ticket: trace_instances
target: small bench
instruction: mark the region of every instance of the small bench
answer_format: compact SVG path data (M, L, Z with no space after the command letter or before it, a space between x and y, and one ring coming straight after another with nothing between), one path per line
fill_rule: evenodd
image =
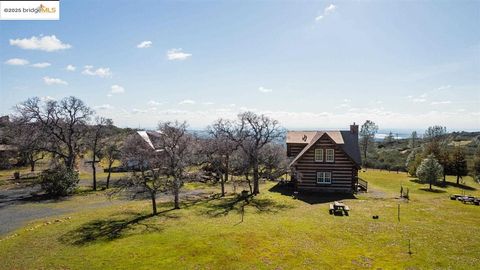
M456 200L460 197L462 197L462 195L458 194L454 194L450 196L451 201L452 200Z

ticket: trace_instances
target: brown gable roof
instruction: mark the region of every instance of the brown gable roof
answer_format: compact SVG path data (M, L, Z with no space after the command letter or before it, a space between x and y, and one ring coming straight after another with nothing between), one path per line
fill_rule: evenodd
M342 135L340 131L288 131L287 134L287 138L286 143L291 143L308 144L312 141L315 135L319 132L327 133L332 140L337 144L343 144L344 142Z
M325 134L336 144L340 147L351 160L359 167L361 163L361 158L360 151L358 143L358 135L349 131L319 131L315 132L295 131L288 131L287 134L287 143L305 143L301 136L307 136L307 144L302 150L294 159L290 164L290 166L294 165L318 140ZM297 139L301 137L301 142Z

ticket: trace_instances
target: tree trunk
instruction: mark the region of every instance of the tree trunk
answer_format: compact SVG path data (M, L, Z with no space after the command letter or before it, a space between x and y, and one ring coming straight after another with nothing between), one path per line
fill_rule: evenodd
M31 159L33 160L30 160L31 173L32 172L36 171L35 170L35 160Z
M253 175L253 194L256 195L260 193L259 190L259 174L258 161L256 161L254 162Z
M156 197L156 192L152 191L151 192L151 197L152 205L153 215L157 215Z
M108 171L108 173L106 183L106 189L110 188L109 187L109 185L111 174L111 170L113 163L114 162L109 162Z
M93 155L91 166L92 166L93 178L93 190L95 191L97 190L96 175L95 159L95 155Z
M223 180L224 178L224 180L222 184L222 198L224 195L224 187L225 183L229 182L228 181L229 171L229 156L227 153L225 161L225 172Z
M249 186L250 192L251 193L253 193L251 182L248 176L248 173L245 173L245 177Z
M225 195L225 183L223 179L222 178L220 179L221 185L221 197L224 197Z
M456 182L458 186L459 184L460 175L457 175Z
M174 184L174 209L180 209L179 200L179 186L177 182L177 180L173 180L175 181Z
M363 161L365 169L366 171L367 167L366 165L367 163L367 155L368 141L364 142L364 150L363 148L364 154L364 159Z

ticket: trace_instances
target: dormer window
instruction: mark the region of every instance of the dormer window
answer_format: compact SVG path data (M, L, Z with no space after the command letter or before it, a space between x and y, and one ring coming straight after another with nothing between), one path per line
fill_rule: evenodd
M315 162L323 162L323 149L315 149Z
M326 149L326 162L334 162L334 149Z

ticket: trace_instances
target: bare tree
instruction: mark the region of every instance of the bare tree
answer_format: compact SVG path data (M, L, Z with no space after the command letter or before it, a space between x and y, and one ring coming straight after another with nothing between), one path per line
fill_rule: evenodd
M21 159L28 163L32 172L35 171L36 162L44 158L45 154L44 148L46 139L40 129L37 123L28 123L20 121L14 121L8 125L7 135L11 140L12 144L16 146L21 157Z
M128 180L123 187L130 189L132 188L137 189L135 194L147 192L151 198L153 216L157 214L156 195L157 197L157 193L166 189L166 179L162 177L160 168L162 161L161 153L151 148L141 137L136 134L132 134L125 139L122 154L122 161L124 165L132 171L132 173Z
M226 126L228 122L219 118L213 125L208 127L207 130L211 137L203 141L203 146L201 152L204 156L204 163L208 164L206 168L211 170L215 177L221 184L221 197L225 196L225 183L229 181L230 167L230 159L232 154L238 146L228 135Z
M276 179L283 175L287 172L289 163L286 154L286 150L284 146L280 144L274 143L269 143L260 151L259 162L261 164L260 169L260 175L264 178L272 180Z
M251 181L250 176L252 169L252 167L250 159L243 150L241 151L234 151L231 157L231 168L234 174L236 175L240 175L244 176L249 186L250 193L253 193L253 190Z
M238 120L235 122L227 122L224 126L225 131L233 141L235 141L248 157L253 170L253 194L255 195L259 193L259 184L260 152L264 146L282 138L284 134L284 130L279 125L278 121L270 118L264 115L258 115L252 112L245 112L238 115Z
M411 134L410 143L409 141L410 148L414 149L416 146L417 148L418 136L416 131L413 131Z
M179 198L179 192L187 177L187 168L193 163L195 147L193 135L187 133L187 126L186 122L181 122L176 121L174 122L170 122L160 123L158 128L160 134L158 142L159 147L162 151L163 169L168 179L167 186L171 189L174 196L174 209L180 209Z
M378 130L378 126L372 121L370 120L366 120L366 122L361 126L360 137L360 143L362 148L363 154L363 158L364 166L366 166L367 162L367 154L370 144L373 144L375 134L376 134Z
M424 139L426 142L426 144L424 144L424 155L427 156L431 154L432 154L438 159L441 154L441 152L445 150L446 146L446 127L445 127L437 125L436 126L432 126L427 129L424 134Z
M102 152L103 145L103 141L108 133L109 128L113 125L113 121L111 119L107 119L102 117L95 117L95 123L88 128L87 140L86 144L91 153L91 161L90 159L91 164L93 181L93 190L97 190L96 167L96 163L102 158L103 150Z
M113 138L108 138L110 139L106 141L104 146L102 150L103 154L102 155L103 157L107 162L108 173L106 183L106 190L107 188L108 190L111 177L111 173L112 167L115 161L120 159L121 157L121 153L120 149L119 142L117 141Z
M43 150L48 151L54 156L62 159L68 169L73 169L75 165L77 156L81 150L81 142L85 135L86 129L86 125L94 112L88 107L78 98L71 96L58 101L51 100L43 102L37 97L31 98L16 106L16 118L24 122L36 123L46 139L46 146Z

